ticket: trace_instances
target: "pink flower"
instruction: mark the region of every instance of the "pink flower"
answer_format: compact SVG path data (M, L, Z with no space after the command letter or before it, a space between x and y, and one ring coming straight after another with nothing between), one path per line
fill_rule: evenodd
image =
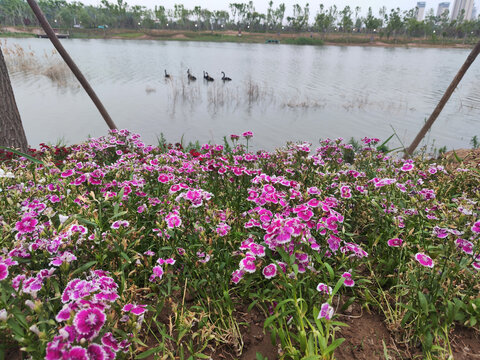
M79 346L76 346L72 347L68 353L69 354L64 354L63 359L76 360L89 360L89 356L87 354L87 350Z
M8 266L3 263L0 263L0 281L3 280L8 277L9 274L8 270Z
M21 234L28 233L30 233L34 231L37 224L38 224L38 220L28 215L24 217L20 221L16 223L15 227L17 231Z
M166 174L163 173L159 175L157 180L162 183L167 183L169 180L169 176Z
M230 137L232 141L235 140L239 139L239 135L231 134Z
M237 270L232 273L232 277L231 281L235 284L238 284L239 282L243 277L245 273L245 271L241 270Z
M107 359L107 355L106 353L100 345L93 343L88 346L87 351L88 356L89 360L105 360Z
M248 245L249 250L248 254L252 254L254 256L260 257L264 257L265 255L265 247L261 245L254 243L252 243Z
M348 287L353 287L355 284L354 280L352 279L352 275L348 272L344 272L342 275L343 278L345 278L345 280L343 284L344 285Z
M251 138L252 136L253 138L253 133L251 131L248 131L243 133L242 132L242 136L246 138L247 139Z
M317 319L325 318L327 320L331 320L334 314L334 310L332 306L331 306L327 303L323 303L321 306L320 312L319 313Z
M74 174L74 170L73 169L69 169L61 173L61 177L64 178L66 178L72 176Z
M69 320L71 316L71 309L69 305L64 305L55 318L57 322L60 322Z
M478 234L480 233L480 221L476 221L478 222L475 222L471 229L473 233L474 232Z
M387 241L388 246L393 247L400 247L402 245L403 241L402 239L396 238L392 238Z
M172 212L167 215L165 219L167 223L168 228L173 229L181 226L182 225L182 221L180 217L177 213Z
M255 258L254 256L248 255L245 258L240 261L240 269L250 273L254 273L256 271Z
M415 255L415 259L423 266L432 268L434 267L434 263L432 259L427 255L423 253L418 253Z
M104 324L106 317L104 313L100 309L96 308L87 308L89 309L84 309L78 312L75 317L73 323L77 332L81 334L85 335L93 333L98 333Z
M136 315L140 315L144 313L146 310L146 306L148 305L139 305L131 304L127 304L123 307L122 311L126 312L130 312Z
M402 166L401 170L405 172L411 171L414 167L414 165L410 163L406 163Z
M115 352L119 350L119 347L118 342L115 338L111 332L107 332L102 338L101 341L104 346L107 346L114 350Z
M266 279L269 279L277 275L277 268L275 264L269 264L262 270L262 274L264 275Z
M318 291L327 295L330 295L332 292L332 288L329 286L323 283L319 283L316 288L317 290Z
M156 279L158 277L160 280L163 276L163 272L164 274L163 268L160 266L156 266L152 268L153 274L149 277L150 281L152 281Z

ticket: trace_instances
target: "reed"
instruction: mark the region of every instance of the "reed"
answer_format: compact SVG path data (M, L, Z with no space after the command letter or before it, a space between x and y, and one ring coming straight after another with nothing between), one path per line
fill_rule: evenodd
M39 56L31 48L25 49L19 44L8 45L6 38L3 44L0 39L2 49L9 72L14 73L31 76L45 76L50 79L53 83L60 87L72 86L75 84L73 75L67 65L61 60L59 58L56 50L52 50L50 53L44 52L43 56Z

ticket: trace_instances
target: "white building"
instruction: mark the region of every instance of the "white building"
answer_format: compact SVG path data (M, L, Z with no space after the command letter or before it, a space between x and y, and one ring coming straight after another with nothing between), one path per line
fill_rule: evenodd
M454 6L452 12L452 20L457 19L462 12L462 9L464 12L464 20L470 20L472 19L472 15L474 4L474 0L455 0Z
M416 17L417 21L422 21L424 18L426 3L427 2L417 2L416 8Z
M438 17L440 16L447 11L449 11L450 2L442 2L440 3L439 3L436 16Z

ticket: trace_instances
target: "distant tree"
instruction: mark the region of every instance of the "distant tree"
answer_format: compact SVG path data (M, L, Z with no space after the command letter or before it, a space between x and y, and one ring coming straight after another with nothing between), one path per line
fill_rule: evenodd
M294 4L293 7L293 16L289 17L287 17L287 21L289 22L289 26L296 31L300 31L305 30L308 25L309 15L309 4L307 3L303 9L299 4Z
M369 7L366 18L365 19L365 28L366 28L368 32L372 32L377 29L381 27L382 23L382 19L374 17L371 9L373 8Z
M161 6L156 6L154 7L154 11L155 17L161 27L164 27L167 23L167 16L166 12L165 7L160 5Z
M344 9L339 12L340 16L340 25L342 28L344 32L350 32L352 29L353 25L352 16L352 12L351 7L347 5Z
M318 12L317 13L315 20L315 24L319 32L327 33L333 26L335 22L336 16L336 6L328 8L330 10L326 10L323 4L320 4L319 8L320 8Z
M1 47L0 48L0 145L13 148L16 148L26 152L28 148L28 145L23 126L15 99L8 72Z
M391 10L388 16L388 23L386 28L387 32L387 38L392 35L396 38L397 35L399 31L403 26L403 22L400 13L400 8L397 7L396 9L391 9Z

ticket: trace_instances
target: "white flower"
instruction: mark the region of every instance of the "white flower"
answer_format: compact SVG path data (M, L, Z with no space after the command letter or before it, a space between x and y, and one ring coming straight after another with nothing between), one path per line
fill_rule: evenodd
M62 225L69 217L70 216L67 216L59 214L59 220Z
M7 317L8 315L6 310L4 309L0 309L0 321L7 321Z

